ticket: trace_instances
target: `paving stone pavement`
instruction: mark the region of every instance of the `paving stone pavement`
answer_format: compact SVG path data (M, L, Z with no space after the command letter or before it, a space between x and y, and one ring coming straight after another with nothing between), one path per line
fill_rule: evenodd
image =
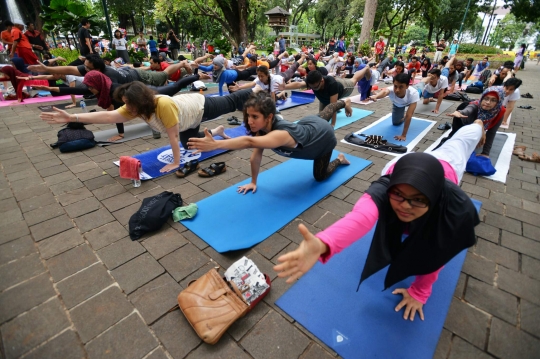
M296 229L298 222L315 231L325 228L348 212L392 156L338 143L338 150L371 160L373 164L306 211L268 239L248 250L220 255L181 224L170 221L159 231L134 242L129 239L126 223L145 198L167 190L180 193L186 202L195 202L249 177L250 150L232 151L220 156L218 160L227 162L229 169L224 175L209 180L193 175L181 180L172 175L144 182L140 188L133 188L129 180L119 178L118 170L112 162L122 155L131 155L166 145L166 136L156 141L150 136L107 147L97 147L81 152L63 154L47 146L55 140L59 126L50 126L39 119L37 105L20 105L0 108L0 298L1 358L256 358L330 358L338 356L274 304L289 287L270 270L279 255L297 247L301 239ZM540 354L540 164L522 161L513 156L506 184L465 174L461 187L472 197L482 200L481 223L476 230L478 241L468 252L434 358L538 358ZM232 326L215 347L201 342L176 306L176 296L189 282L217 264L225 268L242 255L250 257L274 279L272 291L257 308ZM538 110L515 109L509 131L517 134L517 143L528 146L527 152L540 151L540 91L536 85L540 79L540 66L529 65L518 76L525 80L520 93L530 92L535 99L520 99L518 105L530 104ZM376 112L366 118L336 131L338 139L375 121L391 111L390 101L382 100L365 108ZM316 103L283 111L284 118L293 121L318 111ZM286 160L268 151L263 158L262 172ZM434 127L416 147L422 151L440 136L441 132ZM90 130L114 128L114 125L91 125ZM431 118L441 124L449 119L445 115ZM225 116L215 122L227 126ZM458 106L456 102L445 113L450 113Z

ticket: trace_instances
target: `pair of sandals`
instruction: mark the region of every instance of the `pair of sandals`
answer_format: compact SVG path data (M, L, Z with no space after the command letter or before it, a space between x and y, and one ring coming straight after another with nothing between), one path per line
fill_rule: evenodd
M533 162L540 163L540 156L539 154L535 152L531 156L525 155L525 151L527 147L522 145L518 145L517 147L516 145L513 151L513 154L518 156L521 160Z
M227 121L229 125L241 125L242 123L236 116L232 116L228 118Z
M175 173L178 178L185 178L189 174L197 170L200 177L213 177L227 171L226 170L226 166L225 162L221 162L213 163L210 166L203 169L199 169L199 160L193 160L186 163L183 168L179 169Z
M442 130L447 130L452 128L452 127L451 123L447 122L443 124L442 124L437 127L437 129Z
M529 93L525 93L527 94L522 94L521 96L522 98L526 98L533 99L533 96Z
M518 106L518 108L532 110L530 109L534 110L536 108L533 108L533 107L529 105L524 105L526 106Z

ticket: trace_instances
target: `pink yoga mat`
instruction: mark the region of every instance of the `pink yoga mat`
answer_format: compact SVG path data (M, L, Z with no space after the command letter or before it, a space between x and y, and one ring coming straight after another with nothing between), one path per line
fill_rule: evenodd
M56 101L66 101L66 100L70 101L71 99L71 95L65 95L63 96L58 96L54 97L52 96L32 98L25 99L22 103L18 103L17 100L10 100L0 101L0 107L11 106L16 106L41 103ZM77 98L82 96L76 96Z

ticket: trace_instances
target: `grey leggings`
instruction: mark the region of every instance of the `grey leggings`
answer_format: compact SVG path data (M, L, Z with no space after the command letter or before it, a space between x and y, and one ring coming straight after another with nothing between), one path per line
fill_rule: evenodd
M252 93L252 89L247 89L243 90L237 91L225 96L205 97L204 110L201 122L208 121L225 114L239 110L239 111L243 110L243 105ZM186 149L189 138L196 137L200 138L204 137L204 132L199 131L200 125L195 128L180 132L180 139L182 146Z

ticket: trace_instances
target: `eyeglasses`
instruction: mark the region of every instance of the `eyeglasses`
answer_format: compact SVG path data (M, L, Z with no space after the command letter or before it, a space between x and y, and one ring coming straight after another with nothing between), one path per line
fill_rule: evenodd
M425 202L421 200L415 199L408 199L400 195L399 193L392 191L388 193L390 199L401 203L402 202L406 201L413 207L421 208L425 208L428 207L428 203Z
M322 84L323 80L322 80L316 85L311 85L310 83L309 87L313 90L320 90L320 88Z
M498 99L494 98L484 98L481 100L485 102L498 103Z

